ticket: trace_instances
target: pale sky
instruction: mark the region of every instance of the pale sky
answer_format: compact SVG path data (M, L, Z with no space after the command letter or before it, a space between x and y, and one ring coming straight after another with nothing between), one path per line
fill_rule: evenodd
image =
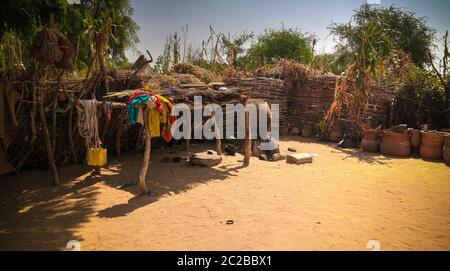
M140 41L136 48L143 52L148 49L155 58L162 53L165 39L168 35L176 31L181 35L181 27L187 24L189 25L189 42L197 46L209 37L209 24L218 32L236 34L245 30L257 33L267 28L279 28L283 24L287 27L292 27L316 35L318 39L317 52L332 52L334 45L334 41L327 28L332 23L341 23L349 21L354 9L365 3L365 0L231 0L130 0L134 10L134 19L141 29L138 33ZM395 4L428 18L428 24L438 31L437 37L442 37L446 30L450 28L450 1L444 0L367 0L373 3L380 3L384 6ZM126 56L133 62L136 58L136 54L129 49Z

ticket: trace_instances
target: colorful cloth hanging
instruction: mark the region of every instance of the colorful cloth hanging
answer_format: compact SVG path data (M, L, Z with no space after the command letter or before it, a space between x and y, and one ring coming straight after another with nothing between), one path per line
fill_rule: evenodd
M130 121L130 123L134 125L137 123L139 111L136 107L136 105L140 105L144 104L150 99L150 95L144 94L136 96L130 101L130 102L128 105L128 110Z
M176 117L171 116L171 111L173 107L173 101L158 94L154 94L144 91L136 91L129 99L129 105L128 105L130 120L131 124L143 123L142 117L142 108L136 108L136 105L147 105L148 126L148 130L152 137L158 137L162 136L165 141L168 142L172 139L171 130L171 125L176 121ZM161 132L161 124L163 124L162 133Z

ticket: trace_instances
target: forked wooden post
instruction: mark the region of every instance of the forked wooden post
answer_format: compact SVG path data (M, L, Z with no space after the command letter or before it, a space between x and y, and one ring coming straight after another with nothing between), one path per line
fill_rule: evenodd
M212 116L212 121L214 125L215 140L216 146L216 150L217 154L222 155L221 144L220 131L216 121L215 113L213 111Z
M146 181L146 177L148 168L149 160L150 162L151 142L151 135L148 128L149 126L148 119L148 115L146 110L142 110L144 122L145 147L144 155L143 160L142 167L140 171L138 185L142 193L143 194L148 195L149 193L148 186L147 188Z
M45 115L45 111L43 103L43 91L41 91L39 97L39 112L43 128L43 132L45 144L47 152L48 160L50 166L53 174L53 185L59 185L60 181L59 180L59 174L55 163L54 156L54 152L50 139L50 135L48 129Z

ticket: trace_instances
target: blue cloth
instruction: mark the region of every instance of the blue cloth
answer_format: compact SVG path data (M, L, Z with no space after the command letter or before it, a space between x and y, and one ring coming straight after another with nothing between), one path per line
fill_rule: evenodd
M135 108L136 105L140 105L144 104L149 100L150 96L145 94L143 94L136 97L129 103L128 107L130 122L133 126L134 125L137 123L139 112L140 111Z

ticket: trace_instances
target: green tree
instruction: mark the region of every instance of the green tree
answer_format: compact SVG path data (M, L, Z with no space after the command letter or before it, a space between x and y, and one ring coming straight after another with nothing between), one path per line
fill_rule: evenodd
M267 29L257 37L255 42L251 46L247 55L247 69L254 69L261 66L274 64L275 63L282 58L296 61L301 63L308 64L311 62L313 55L312 44L313 36L305 34L298 30L291 28L286 29L284 27L278 30L276 29Z
M107 24L111 25L111 33L108 44L109 44L108 51L109 56L120 61L125 61L125 51L129 48L134 46L138 42L137 33L139 28L132 19L133 11L128 0L112 0L108 1L96 0L81 0L77 3L70 4L67 0L47 0L43 1L27 0L2 0L0 3L0 37L8 32L15 33L22 41L25 53L31 44L33 38L40 28L47 23L50 14L54 14L55 22L58 27L69 39L77 50L75 68L80 70L88 65L91 54L92 38L93 29L99 29Z
M428 26L425 18L421 17L417 17L414 13L395 6L386 7L363 5L357 10L353 16L351 23L356 28L366 25L370 22L376 25L374 28L381 29L383 33L390 41L392 45L392 49L404 52L410 54L415 64L420 67L431 63L430 54L432 49L436 31ZM337 52L348 60L351 60L344 55L348 55L349 48L361 41L354 31L348 31L349 24L332 24L329 28L334 35L338 38ZM386 52L380 52L381 57L387 55Z

